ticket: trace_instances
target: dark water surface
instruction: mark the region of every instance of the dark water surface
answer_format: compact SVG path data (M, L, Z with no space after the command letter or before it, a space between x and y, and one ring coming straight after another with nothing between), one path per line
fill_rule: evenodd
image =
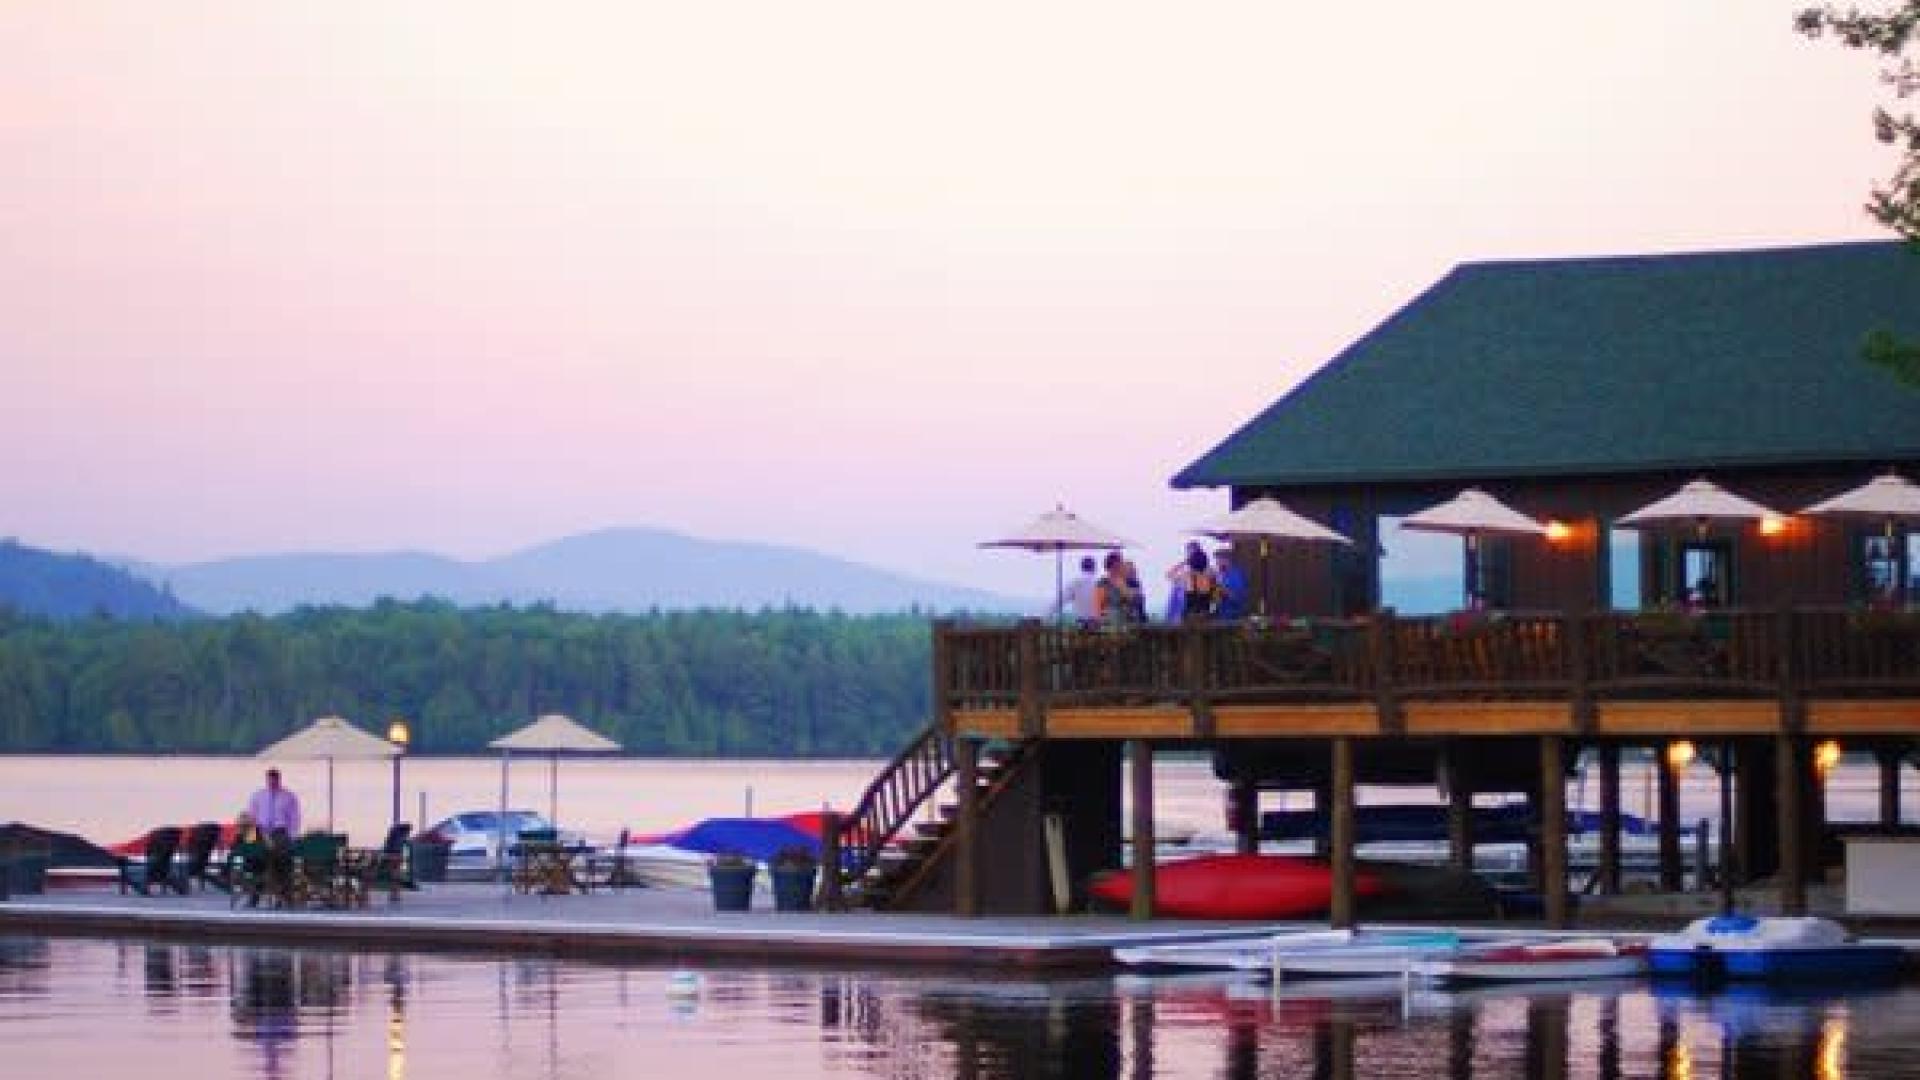
M1407 994L1393 983L1333 996L1295 984L1276 995L1262 984L1194 977L1147 980L1123 976L1049 980L873 971L759 968L684 969L533 958L334 951L75 938L0 937L0 1076L189 1078L270 1077L442 1078L668 1076L731 1080L826 1076L919 1077L1920 1077L1920 988L1805 997L1668 994L1637 982L1531 993Z

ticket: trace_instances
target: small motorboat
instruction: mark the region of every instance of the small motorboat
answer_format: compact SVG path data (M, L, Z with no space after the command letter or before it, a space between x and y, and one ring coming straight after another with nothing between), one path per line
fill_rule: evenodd
M1654 938L1649 953L1653 975L1711 981L1723 979L1774 982L1890 981L1900 975L1906 964L1905 950L1897 946L1853 941L1841 924L1819 917L1763 917L1724 915L1695 920L1679 933Z
M1613 979L1645 974L1647 967L1647 948L1640 944L1623 944L1607 938L1571 939L1464 947L1444 957L1416 960L1411 966L1411 974L1429 984L1494 983Z

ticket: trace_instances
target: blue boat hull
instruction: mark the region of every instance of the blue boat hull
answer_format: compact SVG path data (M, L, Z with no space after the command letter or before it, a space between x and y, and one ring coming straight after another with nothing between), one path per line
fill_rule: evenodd
M1649 970L1656 977L1788 983L1891 980L1901 975L1905 962L1904 950L1894 946L1844 945L1826 948L1734 949L1725 950L1708 947L1688 949L1654 949L1649 952Z

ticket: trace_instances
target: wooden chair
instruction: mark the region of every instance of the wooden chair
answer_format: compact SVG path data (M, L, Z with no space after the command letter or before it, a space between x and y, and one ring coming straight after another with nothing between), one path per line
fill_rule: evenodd
M118 884L120 893L124 894L131 890L143 896L150 896L153 886L170 887L182 892L174 881L174 861L182 836L182 829L174 826L163 826L151 830L147 835L144 853L137 857L122 856L118 858Z
M185 894L196 887L204 887L208 882L218 883L211 867L213 853L220 840L222 825L217 822L202 822L193 826L186 832L179 860L173 868L172 886L180 893Z
M630 841L630 829L622 828L610 854L588 853L573 861L573 885L583 892L591 892L594 888L623 889L630 883L624 850Z
M273 870L271 851L266 841L256 833L248 836L236 836L218 874L217 884L229 893L230 908L245 896L252 907L264 894L278 903L284 888L276 878L285 876Z

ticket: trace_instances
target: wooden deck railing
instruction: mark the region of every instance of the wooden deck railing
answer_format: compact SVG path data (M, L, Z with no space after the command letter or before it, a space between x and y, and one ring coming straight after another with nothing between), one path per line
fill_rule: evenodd
M1794 694L1849 696L1920 696L1920 612L1867 612L1832 609L1737 610L1701 614L1513 612L1401 619L1388 612L1363 619L1157 625L1118 628L1064 628L1032 621L998 628L939 623L935 652L936 709L1034 708L1047 705L1166 704L1417 699L1509 700L1638 698L1679 696L1766 697Z

